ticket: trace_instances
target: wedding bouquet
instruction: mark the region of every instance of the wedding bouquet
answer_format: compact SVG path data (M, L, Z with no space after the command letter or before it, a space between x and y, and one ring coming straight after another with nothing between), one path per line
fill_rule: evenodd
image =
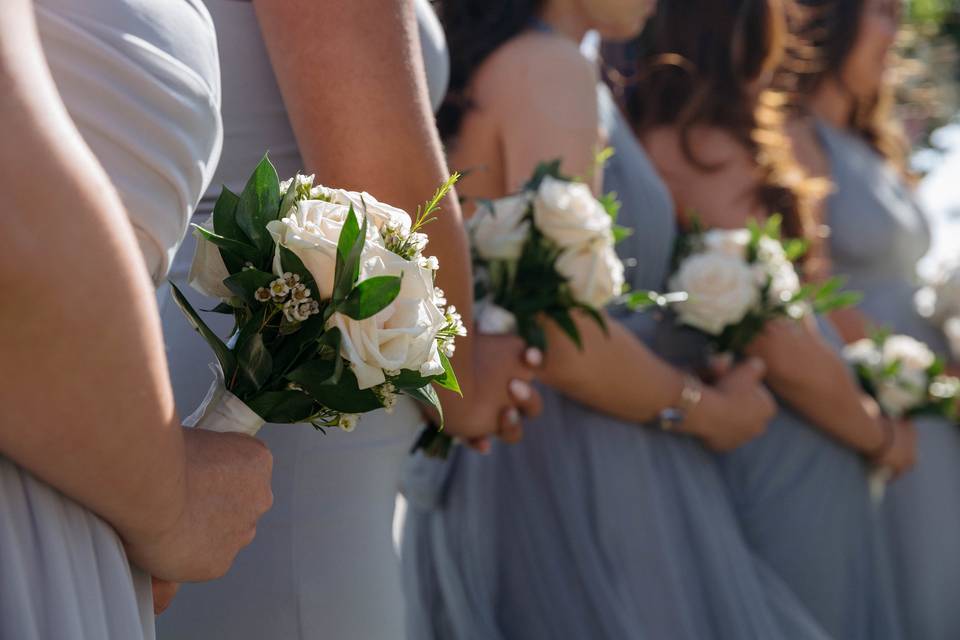
M948 339L954 360L960 360L960 261L946 265L941 265L927 285L918 292L916 301L918 311L942 329Z
M800 318L811 311L821 313L855 303L858 294L840 291L841 281L835 278L822 284L801 286L795 264L808 248L802 240L782 240L780 230L781 216L773 215L762 226L752 220L746 228L730 230L713 229L702 232L695 223L693 231L679 237L675 254L675 270L669 281L670 290L687 293L672 304L680 323L706 333L717 352L740 353L762 330L767 321L777 317Z
M891 335L882 333L870 338L862 339L847 346L844 351L845 358L852 364L864 389L875 398L886 415L895 419L925 415L934 415L955 419L957 403L960 392L960 380L944 374L945 368L943 360L938 358L925 344L905 335Z
M236 325L227 343L211 331L175 286L173 296L194 328L207 340L217 359L214 381L203 403L186 423L217 431L239 431L253 435L265 423L312 423L316 428L336 427L352 431L362 413L394 406L398 394L405 394L441 411L433 384L460 392L450 361L457 337L466 334L455 308L447 307L442 292L434 287L437 259L423 256L428 237L420 232L458 176L453 176L412 219L406 212L377 201L372 195L313 185L313 176L298 175L282 183L266 156L255 170L239 196L224 188L206 225L194 225L197 247L188 281L195 290L221 301L212 311L233 316Z
M561 176L559 160L539 165L532 178L519 193L495 200L481 201L468 226L474 266L477 327L481 333L498 334L517 332L529 345L545 349L547 341L539 319L543 316L554 321L578 346L582 343L571 314L575 310L584 311L603 327L604 323L599 311L624 290L624 268L613 246L628 231L614 224L619 204L612 193L597 200L587 185Z

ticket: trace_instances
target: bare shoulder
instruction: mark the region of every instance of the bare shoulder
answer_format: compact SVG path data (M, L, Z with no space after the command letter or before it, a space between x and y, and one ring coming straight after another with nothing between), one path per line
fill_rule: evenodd
M544 116L556 115L566 117L583 110L589 118L595 119L596 108L595 89L598 78L595 66L581 54L575 43L556 35L533 32L527 32L514 37L499 48L478 69L473 81L472 96L479 106L490 109L505 108L512 112L518 107L526 106L532 110L542 111Z
M684 174L712 173L728 165L748 165L752 163L749 153L742 143L727 131L717 127L698 126L691 128L685 136L677 127L658 127L644 134L643 141L648 152L661 169Z

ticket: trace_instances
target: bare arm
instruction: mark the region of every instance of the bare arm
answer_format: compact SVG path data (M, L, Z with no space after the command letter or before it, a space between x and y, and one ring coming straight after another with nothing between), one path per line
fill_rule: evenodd
M43 58L29 0L10 0L0 14L0 107L4 142L0 147L0 189L5 195L0 227L5 249L0 254L0 286L7 301L0 308L0 399L5 411L0 427L0 452L110 521L124 536L149 535L170 527L183 510L185 489L184 441L174 410L151 283L144 268L135 237L118 196L66 113Z

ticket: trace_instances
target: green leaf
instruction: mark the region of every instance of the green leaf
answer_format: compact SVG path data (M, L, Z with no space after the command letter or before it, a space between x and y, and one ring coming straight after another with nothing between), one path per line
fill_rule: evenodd
M197 224L192 224L193 229L204 239L214 244L220 248L221 254L227 256L224 258L229 270L230 266L229 261L235 265L239 262L242 269L242 263L249 262L256 264L260 262L260 257L255 248L240 242L226 238L208 230ZM225 251L231 255L225 255Z
M524 186L524 190L536 191L543 181L545 177L549 176L558 179L564 180L568 179L561 175L560 168L562 160L558 158L548 162L541 162L536 168L532 177Z
M419 450L423 451L425 456L432 458L446 459L453 445L453 439L439 428L433 425L428 425L422 432L410 453L415 453Z
M609 332L606 320L601 312L594 308L588 305L581 305L576 307L586 314L598 324L605 335L609 335Z
M324 319L319 315L313 315L301 324L299 330L283 338L274 354L274 368L281 375L285 374L299 363L303 357L308 357L315 353L319 347L318 340L324 331Z
M307 421L314 413L315 402L306 394L297 390L284 390L282 391L266 391L249 400L247 404L251 409L267 422L278 424L293 424Z
M451 362L445 354L440 352L440 359L444 369L444 374L435 378L435 383L439 386L455 393L461 396L463 395L453 367Z
M312 275L297 255L285 247L278 246L281 259L281 266L284 272L290 272L299 275L302 283L306 286L314 291L314 297L319 295L316 289L316 284Z
M383 407L382 403L372 389L359 389L356 377L349 368L344 368L338 382L331 384L327 382L332 376L323 377L327 370L304 369L305 365L288 375L289 379L301 385L304 389L314 400L331 409L343 413L366 413ZM326 361L320 361L332 365L336 363ZM316 361L310 361L311 366Z
M276 280L276 276L272 274L254 269L248 269L235 273L223 281L226 287L236 295L244 299L251 304L256 304L255 292L260 288L269 288L270 283Z
M353 288L359 276L360 258L364 246L367 227L367 215L362 215L362 223L358 224L357 217L351 204L347 219L342 229L338 244L334 281L333 302L338 304L345 300Z
M236 213L240 198L224 185L214 207L212 219L214 232L222 237L249 245L250 240L237 223L236 218Z
M287 379L300 385L307 389L323 385L330 385L334 384L333 377L335 373L336 365L335 360L313 359L301 365L287 375Z
M568 310L552 310L548 312L548 316L555 321L564 332L575 344L581 351L583 347L579 331Z
M397 276L376 276L363 281L357 284L342 303L337 306L336 310L355 320L363 320L371 317L389 306L398 297L401 287L401 278Z
M406 369L402 369L399 374L390 378L390 382L398 389L403 390L409 390L416 389L431 383L433 378L423 376L417 371Z
M612 232L614 244L618 244L627 238L633 235L634 231L632 228L627 227L620 225L614 225L612 228Z
M223 342L202 320L186 298L176 285L170 282L173 299L184 314L191 325L207 342L211 347L228 382L236 366L236 358Z
M211 309L205 310L203 311L228 315L233 315L236 310L234 307L227 303L221 302Z
M263 341L262 335L257 331L241 337L238 342L236 354L238 373L256 390L261 389L270 378L273 368L272 358Z
M248 180L239 198L236 215L236 222L258 249L262 256L269 256L272 252L275 243L266 228L268 222L277 219L280 205L279 180L275 169L265 155Z
M435 390L432 386L428 385L417 389L405 389L404 393L412 398L425 405L436 410L439 415L440 421L440 429L442 430L444 422L442 406Z

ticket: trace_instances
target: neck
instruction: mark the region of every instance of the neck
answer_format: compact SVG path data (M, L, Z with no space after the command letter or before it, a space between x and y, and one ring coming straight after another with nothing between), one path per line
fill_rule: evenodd
M848 125L854 106L852 97L849 92L839 85L835 79L829 78L823 82L810 99L809 104L811 111L821 119L838 128L844 128Z
M558 34L565 37L578 44L584 37L589 28L588 23L569 0L555 0L547 3L538 17L548 25Z

